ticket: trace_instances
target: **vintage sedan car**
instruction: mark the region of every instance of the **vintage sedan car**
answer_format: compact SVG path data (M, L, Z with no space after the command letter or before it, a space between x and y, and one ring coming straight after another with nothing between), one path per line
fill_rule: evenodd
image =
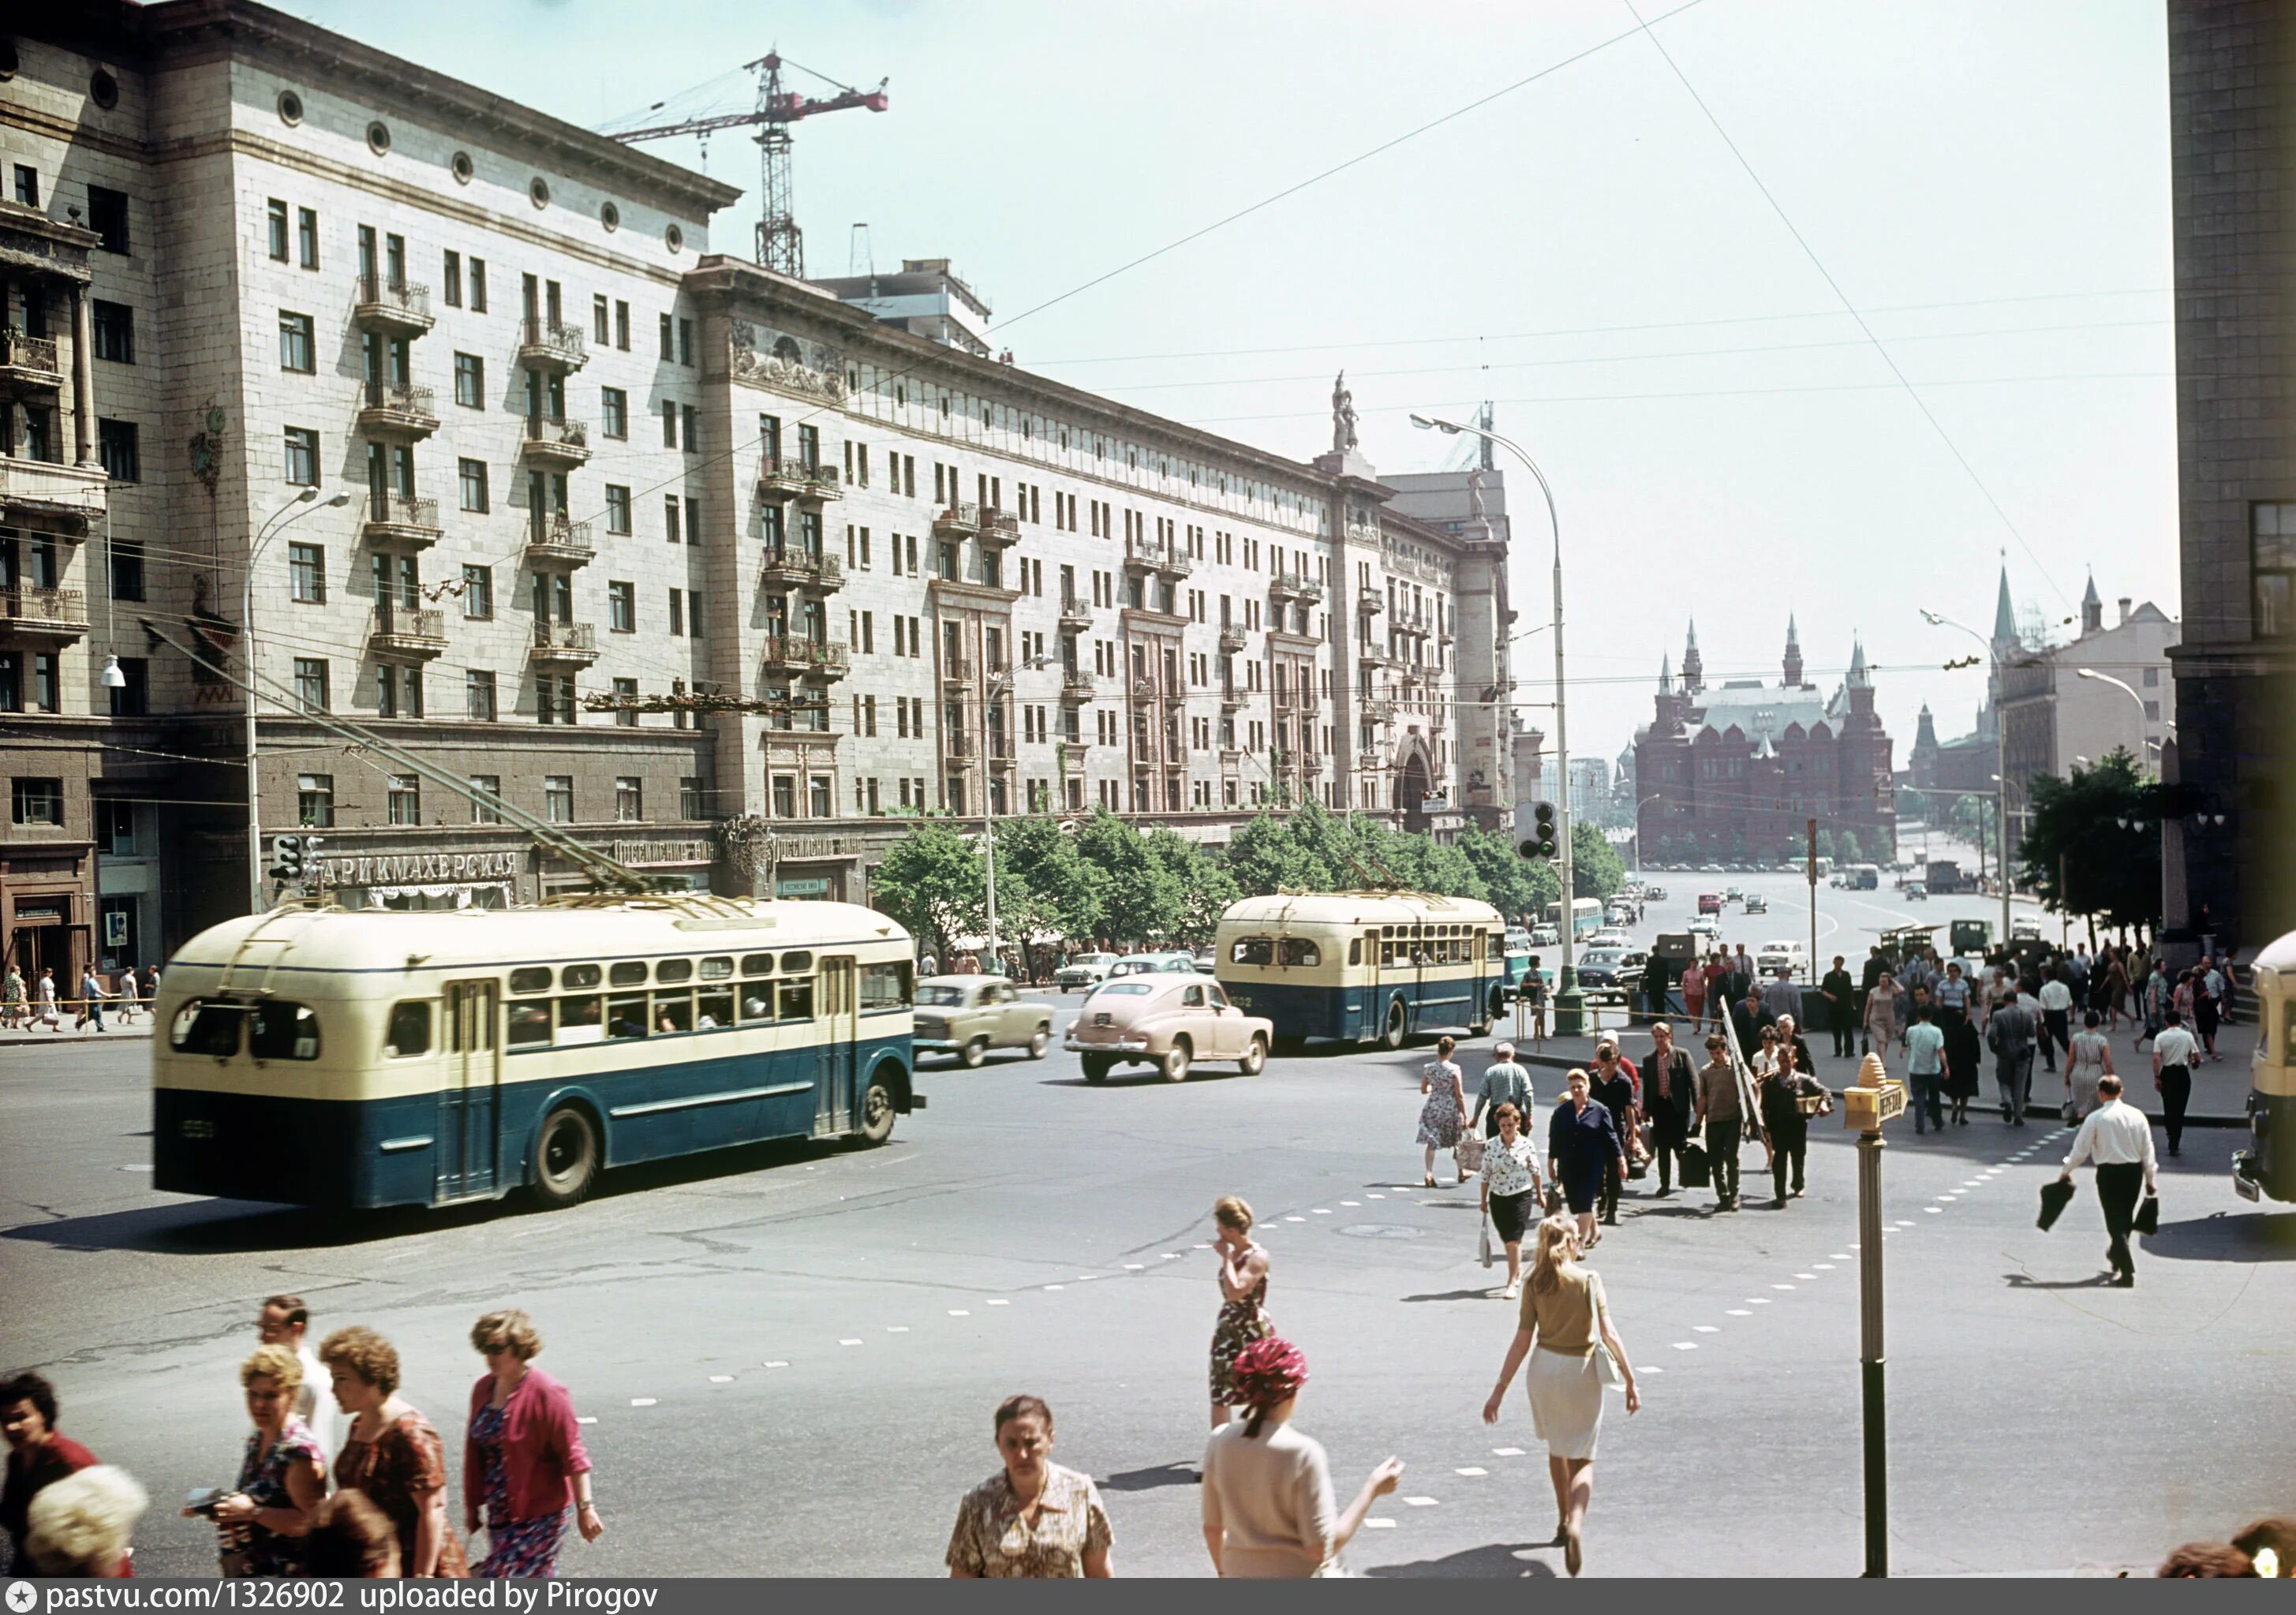
M1767 914L1767 899L1759 894L1750 894L1743 899L1743 913L1749 915Z
M1616 947L1593 947L1578 962L1577 973L1579 987L1589 992L1631 994L1640 985L1647 966L1648 955L1646 950Z
M1799 976L1808 970L1808 959L1805 944L1795 939L1777 939L1762 943L1756 952L1757 968L1766 975L1772 975L1781 967L1791 969Z
M1274 1035L1270 1020L1246 1013L1230 1004L1221 985L1190 971L1147 971L1111 980L1096 989L1067 1034L1064 1047L1078 1053L1087 1082L1103 1083L1117 1064L1152 1064L1168 1081L1184 1081L1196 1062L1234 1062L1242 1075L1256 1075L1264 1068Z
M945 975L920 981L915 988L914 1047L915 1053L952 1053L966 1068L979 1067L991 1049L1025 1049L1031 1059L1043 1059L1052 1043L1054 1006L1023 999L1018 988L1004 978L980 975Z
M1131 975L1172 972L1195 973L1198 969L1195 956L1193 953L1160 951L1119 957L1109 966L1104 978L1110 982Z
M1110 971L1119 961L1120 956L1111 953L1091 952L1079 955L1054 971L1054 981L1063 994L1079 988L1090 988L1106 979Z

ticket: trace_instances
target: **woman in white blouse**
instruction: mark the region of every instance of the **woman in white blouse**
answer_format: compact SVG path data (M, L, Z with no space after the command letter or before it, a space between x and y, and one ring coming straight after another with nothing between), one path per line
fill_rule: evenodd
M1484 1215L1493 1221L1505 1247L1509 1278L1500 1299L1516 1299L1521 1294L1521 1244L1524 1233L1541 1215L1543 1188L1535 1143L1521 1131L1521 1114L1511 1100L1496 1107L1498 1135L1488 1144L1481 1175L1481 1200Z

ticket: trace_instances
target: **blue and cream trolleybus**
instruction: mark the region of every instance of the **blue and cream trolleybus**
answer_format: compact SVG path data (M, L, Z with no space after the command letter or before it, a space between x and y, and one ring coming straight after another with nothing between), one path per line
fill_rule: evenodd
M2251 1090L2247 1103L2251 1144L2234 1156L2234 1187L2243 1199L2296 1202L2296 933L2289 933L2267 947L2255 960L2251 977L2257 1013L2257 1037L2251 1065Z
M1242 899L1226 909L1218 926L1216 976L1234 1004L1272 1020L1278 1040L1319 1037L1374 1042L1394 1049L1411 1033L1456 1029L1479 1036L1502 1015L1510 990L1504 919L1491 905L1468 899L1402 891L1274 894Z
M912 1098L913 942L903 928L873 909L832 902L641 897L525 909L406 912L287 907L223 923L194 937L169 961L155 1007L153 1152L156 1187L176 1193L340 1208L450 1204L528 1189L548 1205L581 1200L604 1168L770 1139L849 1137L882 1144Z

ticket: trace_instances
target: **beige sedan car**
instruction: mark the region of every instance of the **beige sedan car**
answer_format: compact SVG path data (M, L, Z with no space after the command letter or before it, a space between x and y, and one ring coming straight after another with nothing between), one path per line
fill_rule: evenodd
M913 1048L917 1055L934 1053L954 1054L965 1068L979 1067L990 1049L1024 1048L1032 1059L1042 1059L1052 1044L1054 1009L1049 1004L1025 1000L1013 983L997 975L965 974L931 977L919 982L915 990Z
M1234 1062L1242 1075L1256 1075L1264 1068L1273 1036L1271 1021L1245 1013L1229 1003L1220 984L1192 971L1185 972L1147 972L1111 980L1094 990L1068 1034L1064 1047L1079 1053L1086 1081L1101 1084L1118 1063L1153 1065L1168 1081L1183 1081L1197 1061Z

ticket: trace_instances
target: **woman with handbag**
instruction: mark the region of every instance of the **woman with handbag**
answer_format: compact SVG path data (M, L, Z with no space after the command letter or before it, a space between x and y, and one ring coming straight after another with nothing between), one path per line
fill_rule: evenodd
M1424 1147L1423 1187L1437 1187L1433 1168L1438 1149L1453 1151L1456 1185L1464 1185L1467 1172L1455 1156L1466 1125L1467 1110L1461 1069L1451 1058L1456 1039L1447 1034L1437 1040L1437 1057L1423 1069L1421 1091L1426 1097L1420 1117L1417 1139Z
M1578 1217L1581 1241L1589 1250L1600 1241L1595 1209L1607 1168L1615 1160L1622 1176L1625 1169L1625 1143L1608 1108L1592 1099L1589 1074L1579 1068L1568 1072L1568 1097L1553 1111L1548 1144L1550 1174L1562 1188L1570 1211Z
M1614 1383L1623 1390L1629 1415L1642 1405L1633 1370L1610 1315L1600 1276L1580 1264L1582 1251L1578 1231L1567 1217L1554 1217L1540 1224L1530 1281L1521 1298L1519 1324L1483 1413L1486 1423L1496 1423L1506 1390L1528 1357L1530 1365L1526 1380L1537 1435L1548 1446L1550 1475L1559 1512L1555 1541L1564 1547L1567 1573L1578 1576L1583 1560L1583 1532L1593 1485L1592 1464L1601 1422L1604 1386Z
M1521 1113L1513 1101L1503 1101L1496 1109L1498 1135L1487 1143L1481 1171L1481 1199L1488 1241L1489 1226L1495 1224L1507 1260L1508 1280L1499 1298L1514 1300L1521 1293L1521 1242L1541 1205L1542 1186L1535 1144L1521 1131Z

